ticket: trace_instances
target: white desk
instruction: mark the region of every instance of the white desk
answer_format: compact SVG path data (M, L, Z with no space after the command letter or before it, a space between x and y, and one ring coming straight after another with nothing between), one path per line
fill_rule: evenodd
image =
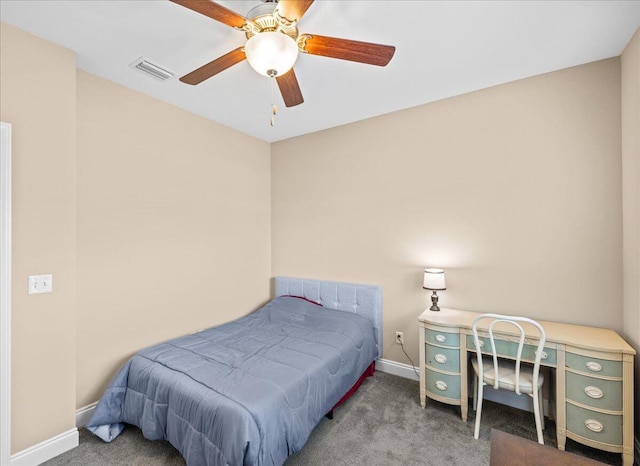
M555 369L555 391L555 413L558 448L564 451L567 437L595 448L622 454L624 466L633 466L633 362L635 350L613 330L543 321L539 321L546 333L545 353L542 364ZM460 406L463 421L467 421L469 397L469 379L474 373L468 369L468 352L475 352L471 328L473 320L481 313L442 309L439 313L427 310L419 316L420 338L420 398L422 407L426 407L426 397L442 402ZM496 327L496 348L501 356L508 358L512 356L516 346L513 333ZM527 337L522 360L532 360L536 339Z

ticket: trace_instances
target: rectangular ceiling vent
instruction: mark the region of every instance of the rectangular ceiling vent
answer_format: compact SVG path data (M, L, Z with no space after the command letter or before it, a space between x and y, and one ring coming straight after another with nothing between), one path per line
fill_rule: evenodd
M161 81L165 81L170 79L176 75L172 72L141 57L129 65L143 73L156 79Z

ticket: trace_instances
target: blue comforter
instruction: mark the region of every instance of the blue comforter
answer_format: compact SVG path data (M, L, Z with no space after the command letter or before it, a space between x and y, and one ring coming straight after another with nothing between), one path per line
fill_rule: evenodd
M334 406L378 355L373 328L369 320L356 314L324 308L297 298L279 297L247 317L197 333L162 343L141 351L129 360L113 379L97 406L87 428L106 441L114 440L126 423L137 425L148 439L166 439L178 449L189 465L281 465L289 455L300 450L319 421Z

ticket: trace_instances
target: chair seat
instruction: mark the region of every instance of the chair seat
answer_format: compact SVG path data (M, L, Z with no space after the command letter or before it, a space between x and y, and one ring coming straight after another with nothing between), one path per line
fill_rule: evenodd
M500 359L499 357L498 364L499 388L515 391L516 387L515 361ZM533 368L526 365L520 365L519 392L529 394L533 394ZM494 386L496 376L492 357L487 356L482 358L483 362L483 380L487 385ZM476 377L479 372L477 357L472 357L472 364ZM538 374L538 390L542 387L544 380L543 373Z

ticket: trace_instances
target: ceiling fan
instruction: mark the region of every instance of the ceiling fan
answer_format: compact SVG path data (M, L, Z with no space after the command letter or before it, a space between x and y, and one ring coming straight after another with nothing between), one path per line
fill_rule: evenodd
M263 3L251 9L245 17L215 2L207 0L170 0L175 3L190 9L243 32L248 39L245 45L223 55L180 78L183 83L196 85L246 59L257 72L276 79L286 107L299 106L304 100L293 67L295 61L299 52L380 66L386 66L394 55L395 47L391 46L310 34L299 34L297 24L315 0L262 0Z

